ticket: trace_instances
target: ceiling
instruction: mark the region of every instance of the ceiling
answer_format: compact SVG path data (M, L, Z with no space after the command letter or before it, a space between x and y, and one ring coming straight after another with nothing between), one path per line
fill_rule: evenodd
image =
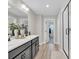
M50 15L54 16L58 16L57 15L64 4L67 0L23 0L23 2L31 8L36 14L45 15L49 15L50 17ZM49 4L49 8L46 8L46 4Z
M10 0L8 1L12 3L12 1L14 5L15 3L15 6L19 6L19 3L22 2L29 7L32 11L38 15L51 16L57 16L60 10L65 3L66 1L70 1L68 0ZM25 14L17 12L18 15L22 16L23 15L24 17ZM49 8L46 8L47 3L49 6ZM14 12L11 10L14 14L15 13L16 13L16 9L15 11L15 12Z

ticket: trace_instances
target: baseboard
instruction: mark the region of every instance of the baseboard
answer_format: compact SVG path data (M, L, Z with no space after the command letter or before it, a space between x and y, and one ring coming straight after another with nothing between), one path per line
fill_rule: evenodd
M46 42L43 42L41 43L38 44L41 45L48 43Z

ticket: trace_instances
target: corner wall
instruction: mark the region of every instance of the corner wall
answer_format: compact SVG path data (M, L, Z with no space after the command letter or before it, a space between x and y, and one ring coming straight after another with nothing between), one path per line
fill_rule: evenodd
M39 43L41 44L43 41L43 37L42 39L43 35L42 32L43 34L42 29L43 29L42 24L43 24L42 21L43 23L42 16L34 14L32 11L29 11L28 16L28 27L29 33L30 31L32 35L39 35Z

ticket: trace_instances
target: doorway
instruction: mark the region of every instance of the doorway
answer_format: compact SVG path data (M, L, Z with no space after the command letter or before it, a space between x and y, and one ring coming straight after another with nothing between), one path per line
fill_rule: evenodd
M44 23L43 28L43 33L44 37L43 35L44 39L44 43L50 43L54 44L55 43L55 39L56 35L54 34L56 34L56 30L54 29L56 29L55 25L56 27L55 23L55 19L51 18L44 18L44 21L43 25ZM49 34L49 27L51 30L51 34Z
M48 32L49 38L49 43L53 44L54 42L54 27L53 22L49 22L48 25L49 34Z

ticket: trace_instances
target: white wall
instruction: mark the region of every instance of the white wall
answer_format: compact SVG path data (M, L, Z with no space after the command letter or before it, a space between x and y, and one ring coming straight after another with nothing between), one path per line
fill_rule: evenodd
M36 35L34 34L39 35L39 41L41 45L43 41L43 37L42 39L43 35L42 32L43 34L42 29L43 28L42 25L43 24L42 21L43 23L42 16L34 14L32 11L29 11L28 14L28 27L29 33L30 31L32 35L33 34Z
M36 24L36 32L37 30L36 34L39 34L39 43L42 44L43 42L43 21L42 16L37 16L36 22L35 26Z
M36 25L35 22L36 24L37 15L36 15L31 11L29 11L28 14L28 29L31 34L35 34Z
M57 43L61 45L62 47L62 12L60 12L57 19Z

